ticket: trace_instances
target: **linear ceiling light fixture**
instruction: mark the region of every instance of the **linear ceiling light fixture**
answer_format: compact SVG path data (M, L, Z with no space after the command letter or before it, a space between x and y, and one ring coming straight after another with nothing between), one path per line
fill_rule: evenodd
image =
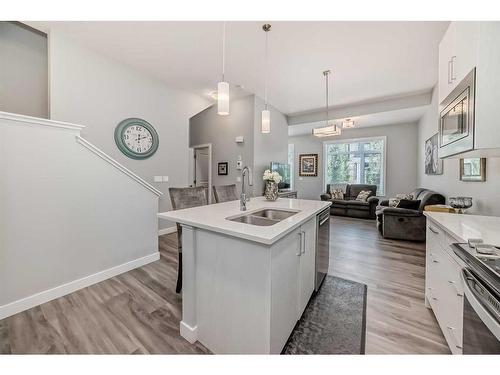
M222 80L218 83L217 90L218 114L224 116L229 115L229 83L225 81L225 60L226 28L226 23L224 20L223 24L222 47Z
M265 33L265 84L264 93L265 107L261 115L261 133L266 134L270 133L271 129L271 125L270 112L268 108L267 96L268 76L268 33L271 29L271 24L264 24L262 27Z
M341 134L341 128L336 125L333 121L329 119L329 77L331 73L331 70L327 70L323 72L325 78L326 110L326 126L319 128L313 129L312 134L318 137L323 137L336 136Z

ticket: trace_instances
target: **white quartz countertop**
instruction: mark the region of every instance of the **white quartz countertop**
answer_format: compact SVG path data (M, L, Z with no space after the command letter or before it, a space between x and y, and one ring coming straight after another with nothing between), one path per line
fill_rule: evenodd
M240 238L269 245L273 243L308 220L332 204L330 202L311 200L280 198L273 202L268 201L263 197L256 197L247 202L247 211L240 211L240 201L234 201L191 208L187 209L159 213L158 217L183 224ZM228 220L226 218L250 213L261 210L265 208L295 210L299 212L271 226L257 226L244 223L240 223Z
M466 243L470 238L481 238L484 243L496 246L500 246L500 217L445 213L435 212L424 212L424 215L430 218L439 225L450 232L459 240Z

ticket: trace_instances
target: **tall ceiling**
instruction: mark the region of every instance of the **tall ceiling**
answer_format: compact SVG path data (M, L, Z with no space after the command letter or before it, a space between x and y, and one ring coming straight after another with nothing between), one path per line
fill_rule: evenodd
M272 29L269 35L269 102L285 114L292 114L324 107L325 102L322 70L329 69L333 71L333 105L346 105L353 102L431 89L437 81L438 44L449 22L282 22L271 22ZM33 26L45 31L58 30L94 50L145 72L162 80L171 87L189 90L205 95L216 89L216 85L221 76L222 36L222 22L115 22L28 22ZM265 34L261 29L263 22L236 22L227 22L226 67L226 79L233 85L242 85L245 90L264 97L264 48Z

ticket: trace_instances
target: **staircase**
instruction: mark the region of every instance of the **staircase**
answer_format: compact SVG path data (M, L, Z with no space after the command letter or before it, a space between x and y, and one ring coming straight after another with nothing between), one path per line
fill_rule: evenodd
M0 319L6 317L116 275L159 259L157 217L159 197L162 193L125 167L83 138L80 133L84 126L0 112Z

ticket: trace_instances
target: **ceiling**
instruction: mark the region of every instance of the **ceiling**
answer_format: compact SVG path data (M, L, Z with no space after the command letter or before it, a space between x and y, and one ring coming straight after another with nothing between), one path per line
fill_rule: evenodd
M333 92L332 105L342 105L369 99L431 89L437 81L438 44L449 22L283 22L271 22L272 29L269 35L269 103L287 115L315 109L325 106L323 71L330 68L333 73ZM202 95L207 95L214 90L221 76L222 22L172 22L168 21L144 22L54 22L28 22L32 26L45 30L59 30L92 49L141 70L162 80L169 86L196 92ZM226 67L226 79L233 85L239 85L248 91L264 97L264 46L265 34L261 28L263 22L235 22L227 22Z

